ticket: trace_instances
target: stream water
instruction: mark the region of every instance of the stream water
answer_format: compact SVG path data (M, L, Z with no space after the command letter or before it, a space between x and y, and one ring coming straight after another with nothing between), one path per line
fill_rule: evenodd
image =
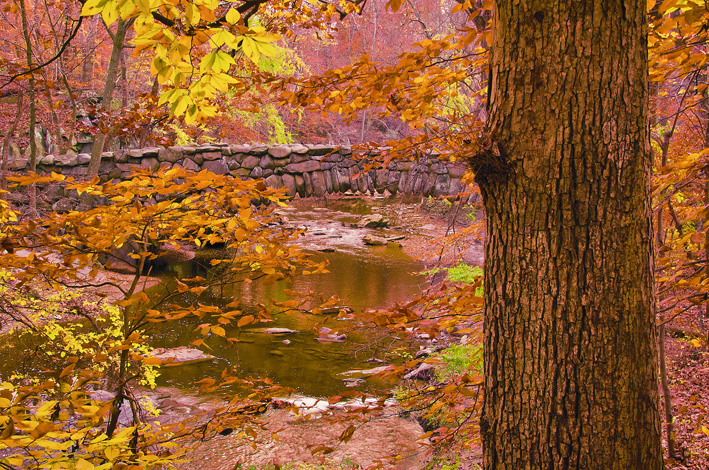
M194 388L193 382L206 377L218 377L226 367L235 368L241 377L269 377L277 384L294 388L303 395L326 397L341 392L348 384L344 372L353 369L369 369L382 364L365 362L372 358L396 360L391 353L403 345L382 331L331 315L297 314L280 314L270 323L227 332L227 336L237 336L240 342L229 345L220 337L208 338L200 349L216 357L212 361L162 368L158 384L185 389ZM326 298L334 294L343 299L343 304L356 310L389 306L417 295L427 286L427 277L419 274L424 265L405 254L397 245L370 247L362 244L362 237L371 230L350 227L357 214L369 212L369 208L359 203L348 206L294 210L286 208L281 215L285 222L306 228L308 233L297 243L312 251L316 262L327 258L330 272L298 277L268 285L256 281L250 284L242 283L221 292L204 292L198 301L216 306L239 300L246 308L257 303L269 304L271 300L286 301L286 289L302 292L312 290ZM187 345L196 337L194 331L201 320L171 322L151 331L151 342L154 347L169 348ZM192 277L205 268L195 261L171 266L163 278ZM1 359L7 372L35 366L3 347ZM317 340L317 331L323 326L348 334L347 340L340 343L322 343ZM283 336L270 335L257 330L265 327L288 328L299 332ZM357 390L371 390L385 385L369 381L357 385ZM154 289L171 289L169 280ZM29 344L16 345L27 350Z
M227 330L227 336L235 336L241 341L230 346L220 337L209 338L202 349L218 358L212 361L174 367L162 368L161 385L185 387L206 376L218 376L226 366L235 367L241 377L270 377L275 383L297 389L301 393L314 396L328 396L343 390L347 376L341 374L351 369L367 369L380 365L364 362L372 358L383 358L384 352L392 348L394 338L378 329L364 326L351 320L341 320L335 315L314 315L301 312L276 315L273 322L237 330ZM240 284L223 292L221 297L213 293L199 298L205 304L220 304L237 300L247 307L258 302L268 304L271 300L282 301L288 300L285 290L289 289L301 292L312 290L326 297L337 295L343 299L343 304L356 310L389 306L418 294L425 285L425 277L415 274L423 268L419 263L402 253L400 248L391 246L366 249L361 253L334 252L313 254L317 258L329 260L328 273L309 275L268 285L262 283ZM187 344L194 338L193 331L201 321L172 322L152 335L153 344L158 347L169 348ZM319 343L317 332L323 326L347 334L347 341ZM299 332L286 335L271 335L261 331L264 327L288 328ZM188 276L195 265L182 265L180 274ZM370 382L360 385L360 389L376 388L378 384Z

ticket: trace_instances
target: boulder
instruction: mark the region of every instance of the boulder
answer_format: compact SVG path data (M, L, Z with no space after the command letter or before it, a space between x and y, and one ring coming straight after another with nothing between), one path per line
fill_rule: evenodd
M309 148L304 145L300 144L293 144L289 146L292 152L292 153L301 154L305 154L309 152Z
M312 197L313 195L313 187L310 173L303 173L302 175L304 180L305 186L305 192L307 197Z
M330 153L325 160L327 162L342 162L344 159L344 157L338 153Z
M305 185L305 181L302 175L297 173L294 177L295 184L296 190L298 194L301 198L307 197Z
M273 327L275 328L269 328L259 329L255 330L255 331L271 335L281 335L294 334L299 333L299 331L286 328L277 328Z
M251 150L251 145L232 145L229 147L232 154L240 153L244 153L245 154L250 152Z
M403 379L408 380L422 380L426 381L433 378L433 365L426 363L421 363L414 369L403 376Z
M390 171L389 174L386 185L386 189L394 196L398 190L400 178L401 178L401 173L397 171Z
M256 167L259 166L260 162L260 158L255 156L248 156L248 157L244 159L241 163L242 168L251 170Z
M383 366L377 367L370 369L351 370L343 372L338 375L345 376L352 376L356 375L363 376L372 376L389 370L392 366L385 365Z
M308 154L292 154L288 161L291 163L298 163L310 160L319 160L318 158L314 157L311 158Z
M127 154L129 157L134 158L158 157L160 148L156 147L147 147L149 148L137 149L128 150Z
M433 187L432 192L433 196L438 196L445 195L449 193L450 185L450 177L446 174L438 174Z
M266 185L267 186L271 188L277 189L283 187L283 182L280 176L274 175L270 175L264 181Z
M122 172L127 173L131 173L138 170L139 166L135 164L125 163L116 163L116 168L120 169Z
M55 156L54 164L58 166L75 166L79 164L78 154L68 153L67 154Z
M183 156L181 147L177 147L173 146L168 148L161 148L158 153L158 160L162 162L166 162L175 163L179 161Z
M188 170L197 172L200 171L200 167L196 162L189 158L185 158L184 162L183 163L183 168L187 169Z
M220 149L214 151L200 153L205 161L211 161L218 160L222 159L222 153Z
M242 179L246 179L250 178L251 169L242 168L238 168L240 169L230 171L230 175Z
M385 227L388 225L388 221L384 218L382 214L370 214L364 216L356 223L357 227L364 228L372 228Z
M287 145L280 145L278 146L272 147L268 149L268 154L272 156L273 158L278 159L282 159L287 157L291 155L292 151L291 147Z
M363 237L363 241L366 245L375 246L387 245L389 241L385 238L376 236L371 234L368 234Z
M316 171L311 174L311 179L313 190L313 194L317 197L321 197L325 195L327 191L326 186L325 179L322 171Z
M325 182L326 193L333 193L334 189L332 181L331 171L325 171L324 170L323 175Z
M345 192L351 190L351 183L349 175L349 170L346 168L335 168L333 171L333 178L337 178L337 185L339 188L338 192Z
M24 158L17 158L9 163L8 168L11 170L21 170L25 169L28 165L28 159Z
M71 199L67 198L61 198L52 205L52 210L56 212L67 212L73 210L75 201Z
M282 178L283 185L287 188L287 192L288 196L293 197L296 193L296 188L295 179L292 175L288 174L284 174L283 173Z
M464 175L468 168L468 166L464 164L451 164L449 165L448 166L448 172L451 178L460 178Z
M274 160L267 154L260 158L259 166L264 169L274 169L276 166Z
M252 146L250 153L253 155L260 156L266 153L269 149L270 148L266 145L262 144L257 144Z
M285 168L287 172L294 173L302 173L316 171L321 169L320 162L312 160L309 160L298 163L289 164Z
M192 364L207 361L214 359L215 357L197 349L182 346L180 347L166 349L160 348L153 350L151 357L158 359L164 362L164 366L174 366Z
M157 158L158 157L149 157L143 159L140 164L140 168L148 169L152 171L156 171L159 167L159 162ZM79 158L81 155L80 153Z
M47 199L51 201L57 201L65 196L65 191L63 186L59 184L51 184L42 192L42 196Z
M320 155L326 155L334 151L334 147L330 146L322 145L306 145L309 150L308 154L317 156Z
M229 174L229 169L223 159L217 160L209 160L204 162L202 166L203 169L210 171L215 174L220 175Z
M318 333L317 341L324 343L339 342L343 342L347 339L347 335L343 333L338 332L326 327L321 327Z
M431 171L438 174L448 174L448 170L447 165L443 162L439 160L437 160L431 163Z

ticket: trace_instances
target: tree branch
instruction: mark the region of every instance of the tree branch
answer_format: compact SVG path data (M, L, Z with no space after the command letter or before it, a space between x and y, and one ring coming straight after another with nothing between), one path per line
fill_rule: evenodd
M59 51L51 58L49 60L30 69L10 77L8 81L1 85L0 88L1 89L7 86L16 80L16 79L25 75L31 74L47 66L59 58L64 52L78 32L79 29L83 21L83 17L80 16L76 24L75 28L67 39L62 45Z

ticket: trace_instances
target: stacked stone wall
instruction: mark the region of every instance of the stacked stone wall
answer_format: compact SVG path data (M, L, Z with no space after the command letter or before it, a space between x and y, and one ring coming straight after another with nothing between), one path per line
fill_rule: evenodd
M137 168L148 168L154 170L177 166L197 171L206 169L218 174L227 174L244 179L251 178L263 178L269 187L286 188L290 196L317 197L350 191L371 194L388 192L392 194L402 193L407 195L436 196L457 194L464 186L460 181L466 169L465 164L445 162L433 157L423 158L418 161L393 161L385 168L364 172L361 163L353 157L351 148L319 145L307 145L297 144L273 146L212 144L208 145L160 148L156 147L104 153L99 173L103 180L127 178ZM90 158L88 154L68 154L58 156L48 155L42 158L38 165L38 172L56 172L64 175L79 177L84 175ZM15 161L11 167L16 170L23 170L27 162Z

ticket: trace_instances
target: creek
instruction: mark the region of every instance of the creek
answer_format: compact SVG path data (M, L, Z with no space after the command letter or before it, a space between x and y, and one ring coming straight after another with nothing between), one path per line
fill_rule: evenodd
M225 368L235 368L239 377L268 377L276 384L296 389L300 395L325 397L340 393L349 385L361 391L374 391L387 385L373 380L352 382L342 373L354 369L371 369L382 364L365 361L373 359L397 362L397 350L403 357L411 343L393 337L381 329L366 326L349 319L338 319L336 315L316 315L304 313L291 313L275 315L273 322L227 330L227 336L240 339L236 344L228 344L222 338L213 336L206 339L200 349L214 356L214 360L163 368L157 385L194 391L194 382L207 377L218 378ZM342 304L355 310L387 307L414 297L427 287L428 279L419 273L425 268L422 263L406 255L396 243L373 247L364 245L362 238L367 232L390 236L400 234L388 229L384 231L351 227L360 214L371 213L370 207L355 200L326 208L283 209L281 215L283 222L306 229L306 233L297 243L311 252L315 261L327 260L329 272L297 277L272 284L257 282L237 284L219 291L209 289L198 298L199 302L209 305L223 305L237 300L247 309L259 303L269 305L271 301L288 301L287 289L302 292L313 291L325 298L336 295L342 299ZM194 331L202 321L196 319L168 322L150 332L152 347L171 348L188 345L197 337ZM147 293L155 296L174 288L174 278L188 278L204 273L209 257L200 256L195 260L172 265L162 276L164 282ZM2 359L6 371L41 367L4 348ZM323 326L348 335L344 342L319 342L317 332ZM299 332L286 335L273 335L258 331L267 328L287 328ZM30 350L30 343L15 346ZM185 297L185 302L198 299Z

